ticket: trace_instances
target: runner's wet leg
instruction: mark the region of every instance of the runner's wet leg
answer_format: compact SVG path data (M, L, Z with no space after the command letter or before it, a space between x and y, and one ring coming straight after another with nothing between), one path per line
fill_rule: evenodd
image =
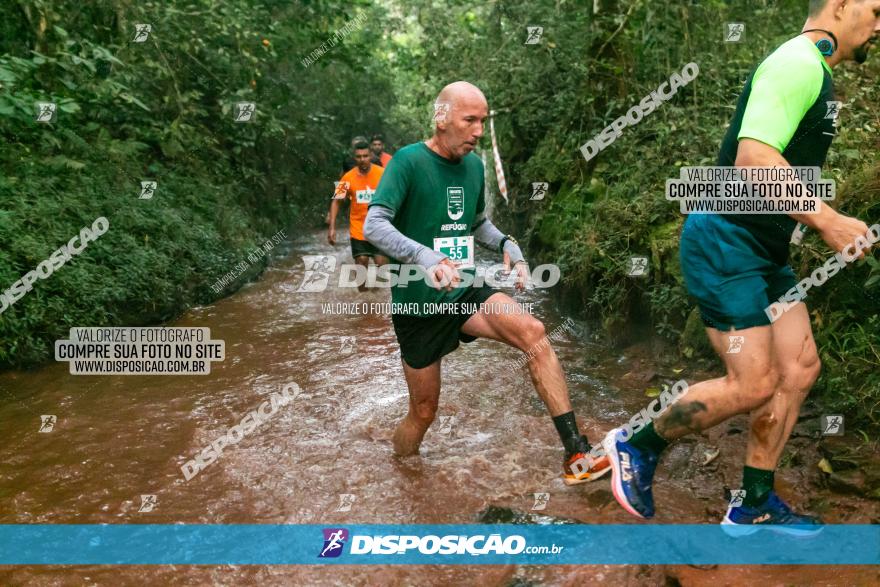
M625 510L640 518L652 518L655 512L653 494L653 479L660 455L670 441L690 433L705 430L736 414L748 412L761 406L772 398L778 380L771 354L771 333L769 325L736 331L736 336L746 337L739 353L728 353L731 334L711 328L706 329L710 342L725 364L727 376L694 384L662 415L627 439L620 427L610 431L603 441L603 446L611 464L612 472L611 486L614 497Z
M771 325L773 336L773 355L780 377L774 395L767 403L751 412L750 430L745 463L742 488L746 490L744 506L757 506L762 504L773 487L774 474L786 443L797 420L802 403L819 374L821 366L811 329L807 307L802 303L798 303Z
M735 415L748 412L759 407L771 399L779 377L771 357L772 335L769 326L760 326L737 331L723 332L713 328L707 328L707 333L714 349L725 365L727 373L724 377L708 380L691 385L686 393L662 415L634 436L630 442L638 447L642 433L650 429L668 442L685 435L706 430ZM745 336L745 341L739 353L729 353L729 338L734 333L738 336Z
M493 306L493 311L474 314L461 328L464 333L473 336L498 340L525 352L530 358L527 364L532 382L537 392L546 405L568 456L580 452L588 452L590 448L584 436L580 433L570 401L567 385L562 368L546 334L544 324L530 315L522 313L521 306L504 293L494 293L484 304Z
M484 304L493 306L492 312L479 312L471 316L461 328L462 332L471 336L496 340L514 347L530 355L528 367L533 384L553 417L571 411L567 386L562 368L546 334L544 324L529 314L522 313L522 307L507 295L499 292L489 297Z
M405 379L409 390L409 409L407 415L399 424L393 436L394 452L399 456L406 456L418 453L419 447L426 432L435 418L438 407L441 383L441 359L422 369L414 369L402 361Z
M365 269L369 269L369 256L365 255L361 255L356 257L355 258L355 262L359 265L363 266ZM365 282L358 285L359 292L364 292L368 289Z

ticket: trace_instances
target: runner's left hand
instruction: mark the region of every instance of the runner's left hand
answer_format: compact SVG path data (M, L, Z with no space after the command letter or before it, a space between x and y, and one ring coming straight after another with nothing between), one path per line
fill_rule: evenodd
M523 260L518 262L514 265L514 269L516 269L517 273L515 288L520 291L524 290L529 281L528 264ZM503 260L505 271L509 273L511 269L510 254L504 251Z

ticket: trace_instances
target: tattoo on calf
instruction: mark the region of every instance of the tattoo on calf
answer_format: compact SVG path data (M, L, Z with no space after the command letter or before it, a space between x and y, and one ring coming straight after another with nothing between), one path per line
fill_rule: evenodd
M666 418L659 420L655 426L655 431L663 437L667 433L698 432L699 428L695 426L693 421L696 414L707 411L705 403L697 401L677 404L672 406Z

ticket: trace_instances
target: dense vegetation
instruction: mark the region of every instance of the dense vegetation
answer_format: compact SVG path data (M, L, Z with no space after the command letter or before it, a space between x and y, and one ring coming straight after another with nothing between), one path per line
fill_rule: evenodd
M381 127L382 97L390 87L381 67L365 58L371 47L365 31L354 31L326 57L306 69L300 60L363 11L349 2L267 2L194 0L186 2L114 2L98 5L69 1L9 2L0 23L0 189L0 288L5 290L101 215L110 221L109 231L0 315L0 367L31 365L50 357L51 341L65 336L71 326L156 323L174 317L193 304L206 303L218 296L209 287L276 231L304 223L305 211L325 202L327 174L337 170L347 136ZM235 123L232 116L235 102L256 102L255 123ZM34 122L37 101L57 102L57 116L51 125ZM142 179L158 182L152 199L139 199ZM134 42L137 23L153 28L144 42ZM263 267L252 266L229 289L254 276Z
M68 2L18 2L0 25L0 133L8 147L1 153L0 284L11 284L97 216L107 215L113 228L84 254L0 316L0 365L22 365L47 358L47 343L73 325L153 322L172 317L188 305L212 300L209 285L246 255L247 248L285 226L317 226L322 220L327 182L335 177L344 146L352 135L383 129L394 147L426 137L433 97L444 84L463 78L483 88L493 109L512 203L497 206L498 224L525 236L532 259L560 263L565 281L564 300L598 321L606 333L623 343L633 339L643 324L675 344L686 359L707 356L701 328L683 286L677 256L681 214L663 198L664 179L677 176L680 165L711 165L744 79L761 58L800 29L806 16L806 1L723 1L512 0L478 3L450 0L283 2L208 1L133 4L119 0L107 11ZM874 258L836 277L808 298L825 367L816 394L823 404L875 425L880 423L880 264ZM839 182L838 208L871 224L880 221L880 169L877 159L878 48L866 65L838 67L834 75L844 108L842 132L833 147L825 172ZM588 163L578 148L690 61L699 64L699 77ZM827 247L813 234L792 256L797 273L804 275L828 257ZM46 99L59 102L58 121L50 126L33 123L33 102ZM230 109L235 101L257 102L256 124L233 124ZM354 18L364 23L311 62L303 60ZM649 279L627 278L626 261L636 253L652 258ZM154 29L149 43L132 43L135 22L150 22ZM742 42L724 42L725 22L745 23ZM549 181L551 194L542 201L529 201L529 184ZM137 200L140 179L159 180L153 200ZM540 43L526 45L526 26L544 27Z

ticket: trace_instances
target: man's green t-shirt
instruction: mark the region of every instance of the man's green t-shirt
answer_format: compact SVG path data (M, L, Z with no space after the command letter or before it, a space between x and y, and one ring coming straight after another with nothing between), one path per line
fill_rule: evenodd
M473 226L475 217L485 209L483 162L474 153L470 153L457 162L450 161L433 152L425 143L421 142L401 148L391 160L369 206L382 206L394 212L392 224L405 236L423 245L440 252L454 261L464 263L459 270L473 272L472 263L474 252ZM404 286L392 287L392 303L418 304L416 314L421 315L423 304L454 302L467 290L463 286L448 292L433 288L422 280L411 280Z

